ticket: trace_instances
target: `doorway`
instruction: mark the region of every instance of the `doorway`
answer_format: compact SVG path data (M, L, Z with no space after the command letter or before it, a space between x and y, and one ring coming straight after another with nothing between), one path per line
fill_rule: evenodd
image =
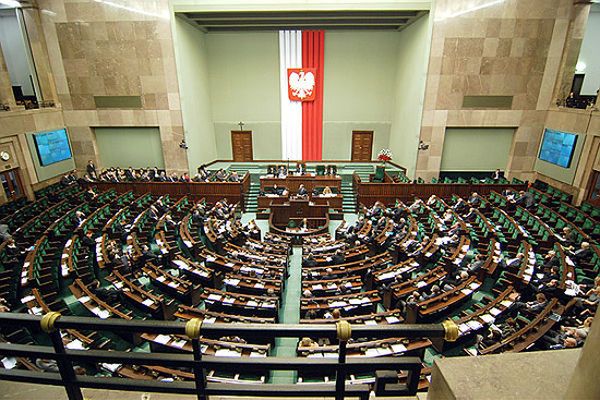
M587 202L595 206L600 207L600 171L593 170L590 178L590 182L588 187L588 191Z
M231 138L233 161L253 161L252 133L252 131L231 131Z
M16 168L11 170L0 172L0 180L6 197L9 201L17 199L25 195L20 175L19 169Z
M352 131L352 146L351 161L372 161L373 132L374 131Z

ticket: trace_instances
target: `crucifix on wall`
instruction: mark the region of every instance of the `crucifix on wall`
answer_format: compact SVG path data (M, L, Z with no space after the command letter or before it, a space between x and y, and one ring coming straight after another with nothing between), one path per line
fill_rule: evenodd
M244 131L243 130L244 123L240 121L238 124L240 127L240 131Z

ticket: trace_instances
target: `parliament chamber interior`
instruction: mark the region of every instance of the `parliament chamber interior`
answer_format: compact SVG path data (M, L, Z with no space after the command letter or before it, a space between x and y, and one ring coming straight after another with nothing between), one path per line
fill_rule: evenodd
M0 0L0 385L3 399L239 399L244 398L599 399L600 330L594 320L600 296L600 116L597 101L600 84L600 1L585 0L431 0L341 1L267 0Z

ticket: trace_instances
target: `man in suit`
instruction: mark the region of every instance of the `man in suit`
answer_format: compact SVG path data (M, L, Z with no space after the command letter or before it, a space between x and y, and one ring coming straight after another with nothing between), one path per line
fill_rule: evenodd
M343 251L338 249L332 258L332 262L335 264L341 264L345 263L345 256L343 252Z
M298 196L300 196L304 197L308 195L308 192L302 183L301 185L300 183L298 191Z
M274 184L272 189L271 192L271 193L279 196L282 195L283 191L284 191L283 188L278 187L278 185L276 184Z
M229 182L240 182L240 178L237 172L238 171L233 171L229 177Z
M86 170L87 174L91 179L96 180L98 179L96 168L92 160L89 160L87 166L86 165Z
M527 209L529 209L535 205L535 200L532 193L528 191L527 192L523 191L519 191L519 197L515 200L515 204L520 205L526 208Z
M588 261L591 257L592 255L592 251L590 248L590 244L587 242L582 242L579 249L570 253L570 255L574 262L579 265L580 263Z
M318 264L317 263L312 253L309 253L305 259L303 259L302 264L302 266L307 267L314 267Z
M135 179L135 174L133 168L130 166L125 172L126 179L129 181L134 181Z
M481 200L479 196L476 192L473 192L468 200L468 202L471 206L476 208L477 206L478 208L481 203Z
M563 233L562 237L558 236L564 246L568 247L572 247L577 244L577 236L575 232L568 226L564 226L566 227L563 227L562 232Z

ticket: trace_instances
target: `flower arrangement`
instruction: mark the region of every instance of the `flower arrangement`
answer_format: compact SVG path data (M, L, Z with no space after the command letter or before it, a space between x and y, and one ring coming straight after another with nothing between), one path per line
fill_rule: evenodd
M377 158L378 160L383 162L384 163L389 161L392 160L392 153L390 149L384 148L379 151Z

